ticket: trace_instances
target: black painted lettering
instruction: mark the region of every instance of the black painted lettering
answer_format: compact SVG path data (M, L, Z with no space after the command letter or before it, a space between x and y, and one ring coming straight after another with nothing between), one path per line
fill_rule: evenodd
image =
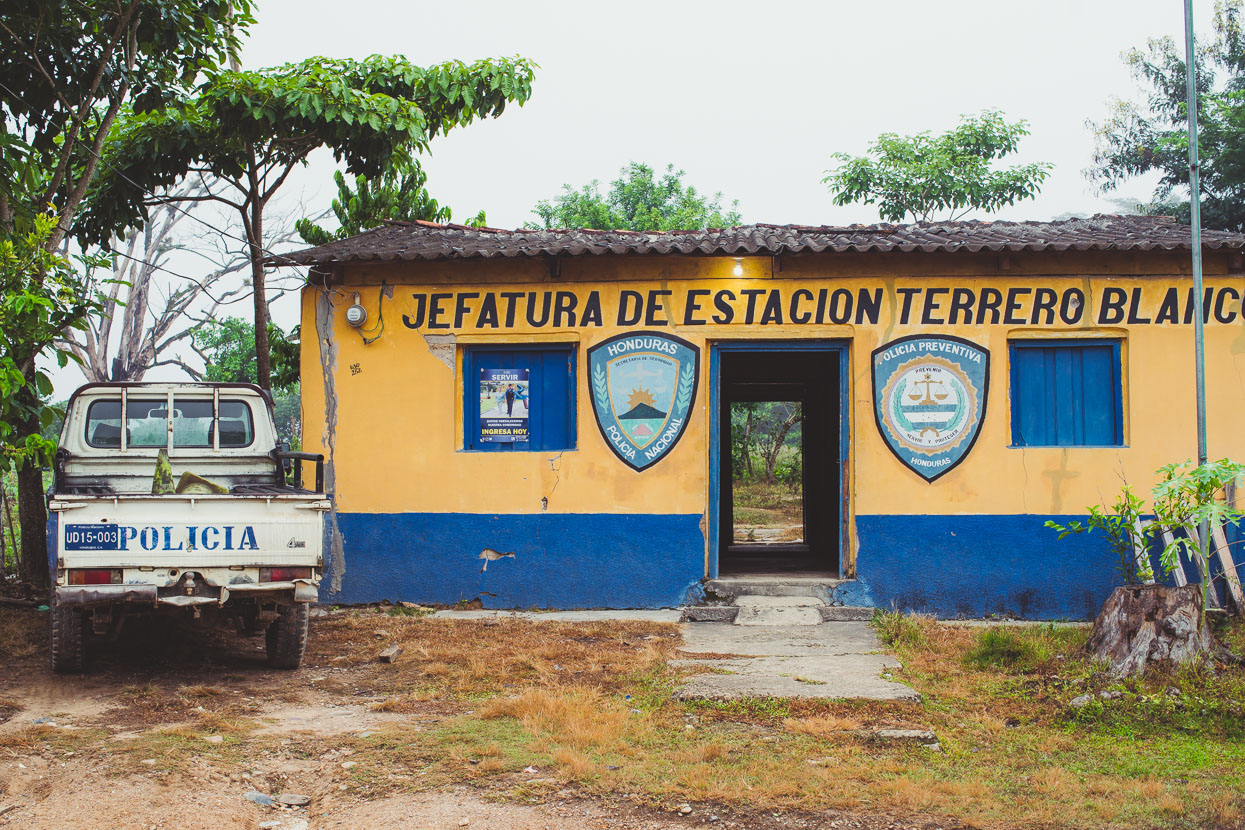
M814 295L809 291L805 289L798 289L792 295L788 317L791 322L797 324L807 324L812 318L812 312L806 311L802 311L799 306L802 298L806 299L810 302L814 300Z
M883 292L882 288L874 289L871 295L868 289L861 288L858 292L856 306L855 324L859 325L865 322L875 326L878 322L883 298Z
M1221 287L1217 292L1214 307L1214 317L1217 322L1226 324L1234 322L1237 312L1235 307L1224 309L1225 299L1230 295L1234 305L1240 298L1236 290L1230 287Z
M781 295L778 289L773 289L769 293L761 321L761 325L777 324L781 325L783 322L781 302Z
M1055 306L1058 300L1058 294L1051 288L1037 288L1034 294L1034 303L1030 317L1030 325L1053 325L1055 316ZM1040 319L1045 311L1045 320Z
M1128 298L1124 289L1116 287L1107 287L1102 290L1098 320L1098 324L1118 324L1123 322L1125 318L1125 304Z
M1002 292L994 288L987 287L981 289L975 323L982 326L988 311L990 314L990 324L998 324L1000 319L1000 309L1003 299Z
M754 322L757 297L764 293L764 289L744 289L740 293L748 299L744 323L751 324Z
M1084 292L1078 288L1070 288L1065 291L1061 299L1060 312L1060 320L1067 325L1074 325L1082 319L1085 311L1085 299Z
M700 296L707 296L712 292L707 289L693 289L688 291L685 307L685 311L683 319L683 325L705 325L707 321L694 317L695 313L702 310L698 298Z
M716 324L728 324L733 321L734 313L733 302L736 298L734 293L729 290L720 290L714 296L714 305L718 312L713 316L712 321Z
M638 324L641 318L643 310L643 298L640 293L632 290L623 290L620 295L617 325L622 326L632 326ZM634 303L634 311L630 308Z
M581 327L595 326L599 327L603 325L601 301L599 291L593 289L589 294L584 307L580 322Z
M475 328L481 328L486 327L497 328L499 324L497 307L495 295L490 291L484 294L479 314L475 324Z
M1028 295L1032 293L1032 288L1013 287L1008 289L1004 317L1004 324L1009 325L1023 325L1025 322L1025 318L1017 316L1017 312L1021 311L1022 302L1020 298Z
M439 304L444 300L451 299L453 295L449 293L434 293L430 295L429 302L428 329L448 329L452 326L447 322L439 322L439 318L445 311Z
M672 296L672 292L668 290L650 290L648 294L648 306L645 317L645 324L651 326L668 326L669 322L664 313L664 306L660 298ZM663 312L662 318L660 320L656 317L658 311Z
M544 327L550 322L552 291L540 292L541 303L540 315L538 319L536 315L537 292L527 292L526 317L529 326L536 328Z
M853 296L849 289L836 289L831 296L829 306L829 320L834 324L840 325L848 323L851 318L853 307Z
M415 307L415 314L411 315L407 314L403 315L403 323L407 328L417 329L423 325L427 306L427 299L426 294L420 293L413 293L412 297Z
M517 300L523 296L523 292L502 292L500 296L506 301L506 307L505 328L513 328L516 316L517 304Z
M469 312L467 305L467 300L476 299L480 297L479 292L464 292L456 295L455 301L455 316L454 329L462 329L464 320Z
M576 307L579 300L573 292L565 291L558 291L555 296L553 325L555 328L565 326L573 328L576 324ZM564 317L567 322L563 323Z
M935 319L934 314L941 308L937 300L937 295L949 293L950 289L944 288L929 288L924 292L921 322L925 325L939 325L945 322L941 317Z
M1179 322L1179 298L1178 289L1171 287L1166 291L1155 320L1156 323L1172 323L1174 324Z
M829 292L827 288L823 288L818 291L817 300L817 309L815 319L816 323L824 323Z
M910 314L914 296L922 290L919 288L898 288L897 291L903 298L899 323L905 326L909 321Z
M973 290L968 288L958 287L953 290L948 322L952 325L960 324L960 313L963 312L963 324L973 324L973 308L976 302L976 296Z
M1131 297L1128 314L1128 324L1148 324L1151 322L1150 318L1140 316L1140 308L1142 301L1142 287L1134 287Z

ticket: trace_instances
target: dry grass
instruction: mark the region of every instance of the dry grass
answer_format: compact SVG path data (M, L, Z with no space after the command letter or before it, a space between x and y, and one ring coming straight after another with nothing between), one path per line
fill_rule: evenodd
M29 659L47 648L48 632L48 619L45 613L41 614L19 609L0 607L0 658L13 659Z
M558 623L522 620L454 620L383 616L367 613L340 615L318 624L309 648L309 660L314 664L363 669L373 690L401 695L419 689L450 697L474 698L532 686L577 686L617 691L629 677L664 663L677 643L676 626L651 623ZM396 664L376 664L380 650L395 644L403 646L403 654ZM377 638L373 632L381 624L388 636Z
M862 725L860 721L849 717L842 717L831 714L823 714L804 718L788 718L783 720L783 726L791 732L822 738L826 738L861 729Z
M508 717L517 720L535 738L545 737L574 748L612 749L637 736L637 724L645 722L594 688L575 687L567 689L531 689L515 697L494 700L479 713L485 719Z

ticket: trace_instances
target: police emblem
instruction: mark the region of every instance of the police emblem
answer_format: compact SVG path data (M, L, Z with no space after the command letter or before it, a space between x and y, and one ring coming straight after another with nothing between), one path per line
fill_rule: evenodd
M642 471L666 456L677 443L686 428L698 381L700 352L697 347L678 337L651 332L639 332L611 338L588 349L588 377L596 422L607 444L622 461L637 471Z
M886 444L901 462L930 482L947 473L963 460L975 442L985 413L989 371L989 352L977 345L955 336L905 336L872 352L872 371L875 419Z

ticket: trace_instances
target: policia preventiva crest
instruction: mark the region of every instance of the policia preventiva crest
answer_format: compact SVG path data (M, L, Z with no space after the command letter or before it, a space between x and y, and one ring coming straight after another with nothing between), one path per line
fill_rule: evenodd
M989 374L989 352L971 341L947 335L919 336L899 338L872 352L872 373L875 420L887 446L903 464L930 482L946 474L965 458L977 439L986 409Z
M613 337L588 349L587 369L595 419L607 444L619 459L636 471L643 471L669 454L686 430L698 383L700 351L697 346L672 335L643 331Z

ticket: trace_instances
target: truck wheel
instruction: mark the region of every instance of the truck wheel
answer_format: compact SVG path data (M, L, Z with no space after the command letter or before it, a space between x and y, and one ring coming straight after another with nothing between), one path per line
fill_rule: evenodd
M84 671L86 660L85 637L85 616L80 609L68 608L53 604L50 612L51 624L51 657L53 671L57 673L75 673Z
M266 629L266 649L269 665L274 668L293 669L300 666L304 653L308 635L309 619L308 605L303 603L279 607L279 617Z

